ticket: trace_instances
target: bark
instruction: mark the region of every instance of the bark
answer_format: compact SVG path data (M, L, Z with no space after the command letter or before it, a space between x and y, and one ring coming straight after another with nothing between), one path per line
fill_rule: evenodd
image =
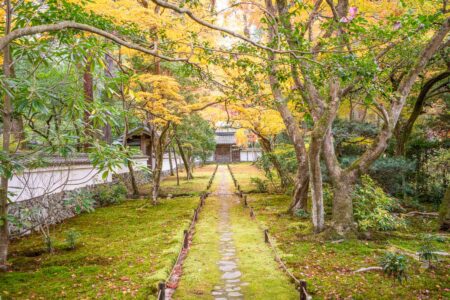
M175 140L180 153L187 176L187 180L193 179L193 177L190 169L189 162L186 156L182 146L178 138L176 137L175 136Z
M439 216L440 218L440 230L445 231L450 231L450 187L447 187L447 189L441 204Z
M398 123L395 129L396 140L395 155L400 156L405 155L405 145L408 140L412 130L414 124L418 118L422 113L424 105L426 104L427 96L431 89L438 83L446 78L450 77L450 71L446 71L439 74L430 79L423 85L419 94L414 104L414 107L408 119L404 124Z
M177 181L177 186L181 185L180 184L179 181L179 177L178 162L177 156L175 150L175 149L172 145L171 149L172 148L173 153L175 160L176 177Z
M92 64L91 59L86 57L87 61L83 71L83 83L84 99L86 107L84 113L84 119L85 133L89 139L89 137L93 138L93 132L92 123L90 120L90 106L94 100L94 94L93 77L91 68ZM87 152L90 146L89 140L84 142L84 151Z
M156 205L158 199L160 187L163 162L163 156L166 146L166 138L170 123L166 124L158 137L155 133L156 140L155 138L156 143L155 148L155 167L153 173L152 199L154 205Z
M5 176L1 176L0 179L0 251L0 270L7 270L7 262L9 241L8 218L8 180L10 179ZM3 139L2 146L6 156L10 155L11 120L12 118L12 100L9 94L5 93L2 113L3 121ZM11 66L12 64L9 45L3 49L3 71L5 79L11 77ZM6 12L5 33L8 34L11 28L11 4L9 0L6 1ZM9 89L9 87L5 85L4 89ZM7 85L6 79L3 84Z
M170 176L173 176L174 174L172 160L172 156L170 148L169 149L168 154L169 162L170 172Z

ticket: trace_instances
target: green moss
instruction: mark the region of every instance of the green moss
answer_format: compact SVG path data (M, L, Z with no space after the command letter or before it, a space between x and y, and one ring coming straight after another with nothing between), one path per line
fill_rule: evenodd
M220 271L217 264L220 258L219 251L218 224L218 205L219 207L218 197L211 196L206 199L205 205L199 217L199 220L195 228L195 233L189 253L183 267L183 275L179 286L174 295L174 299L211 299L211 292L214 286L220 285Z
M182 233L191 218L193 209L198 203L198 197L163 200L159 206L145 206L145 200L128 201L122 204L105 208L99 208L95 212L78 216L54 227L52 233L57 245L55 254L43 253L44 246L40 236L34 235L12 242L10 249L10 262L14 271L0 274L0 294L5 298L23 299L32 297L50 299L56 299L64 296L70 298L92 298L109 299L118 295L122 298L145 297L154 297L157 282L166 277L172 265L182 238ZM81 233L77 249L70 251L65 249L65 233L70 229L74 229Z
M286 213L291 200L288 195L252 194L247 198L250 205L254 207L257 217L270 231L275 238L278 246L288 267L292 269L296 277L307 281L309 290L314 299L332 299L341 298L364 299L415 299L419 297L431 299L442 299L450 297L450 293L447 288L450 284L447 268L450 261L448 257L441 257L436 269L428 270L423 269L419 261L409 258L408 280L401 285L397 283L380 272L367 272L355 274L354 271L362 267L377 266L381 256L388 250L398 249L414 253L419 249L425 234L440 235L437 231L438 225L436 219L416 217L407 219L407 226L396 231L374 234L371 240L347 240L341 243L335 243L324 241L322 237L312 234L312 226L309 220L296 217ZM252 166L236 164L232 166L236 178L248 178L260 173L257 169L251 171ZM442 251L450 252L450 244L447 236L445 242L434 241L433 246Z

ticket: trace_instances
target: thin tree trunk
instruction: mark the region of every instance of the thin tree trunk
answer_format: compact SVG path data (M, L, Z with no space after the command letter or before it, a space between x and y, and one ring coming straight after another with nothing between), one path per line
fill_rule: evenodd
M168 155L169 161L170 172L170 176L173 176L174 174L172 161L172 157L171 152L169 147Z
M193 177L190 171L189 161L187 159L183 149L180 143L178 138L176 137L175 136L175 140L180 153L180 155L182 159L185 169L185 170L187 174L187 180L193 179Z
M91 69L92 65L91 59L86 57L87 61L83 71L83 80L84 100L87 107L85 108L84 117L85 132L88 137L93 137L93 129L89 127L92 125L90 119L90 106L94 99L94 91L92 71ZM90 146L89 142L85 140L84 147L84 151L87 152Z
M155 167L153 173L153 177L152 198L153 204L156 205L158 199L160 187L163 162L163 155L165 150L166 140L166 136L170 123L167 123L162 130L158 138L156 138L155 157Z
M7 267L7 262L9 241L8 218L8 182L9 178L4 175L0 177L0 255L0 270L6 271ZM8 157L10 154L11 118L12 114L12 100L9 93L5 93L4 98L3 111L2 115L3 119L3 143L2 141L3 150ZM9 44L4 48L3 55L3 70L5 78L8 79L11 74L11 64L12 64ZM6 11L5 34L9 34L11 27L11 4L9 0L6 0ZM10 89L7 85L7 80L4 79L5 89Z
M179 177L178 162L177 156L175 150L175 149L172 145L171 149L172 148L173 153L175 160L176 177L177 181L177 185L178 187L180 183L179 182ZM170 152L170 149L169 150Z
M132 192L134 196L138 196L139 194L139 190L136 181L134 170L131 161L130 162L131 157L130 156L127 162L127 165L129 172L132 190ZM124 123L123 146L126 150L127 148L128 128L129 128L128 123L128 117L126 113L124 119ZM121 81L120 90L121 97L122 99L122 103L124 111L127 111L126 102L124 91L123 81ZM121 53L119 48L119 62L121 65Z

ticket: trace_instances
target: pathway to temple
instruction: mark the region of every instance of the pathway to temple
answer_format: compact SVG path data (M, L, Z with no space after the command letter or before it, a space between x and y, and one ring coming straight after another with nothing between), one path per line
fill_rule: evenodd
M226 165L220 165L217 172L212 189L212 194L208 197L195 228L195 232L189 252L183 267L183 274L179 285L172 299L207 299L224 300L247 299L298 299L298 293L293 285L274 260L272 251L264 242L263 232L258 226L256 222L249 217L248 210L244 210L235 192L231 177Z

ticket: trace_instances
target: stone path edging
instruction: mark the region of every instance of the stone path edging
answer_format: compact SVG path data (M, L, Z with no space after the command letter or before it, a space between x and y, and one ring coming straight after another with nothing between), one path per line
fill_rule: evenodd
M209 180L208 184L205 190L200 197L200 202L195 210L189 226L187 230L184 230L184 234L183 243L181 247L174 265L171 271L165 281L158 284L158 289L157 300L170 300L177 287L182 275L182 266L187 255L193 237L195 224L198 219L198 215L204 205L206 199L210 194L209 190L211 186L218 168L218 164L216 167L212 175Z

